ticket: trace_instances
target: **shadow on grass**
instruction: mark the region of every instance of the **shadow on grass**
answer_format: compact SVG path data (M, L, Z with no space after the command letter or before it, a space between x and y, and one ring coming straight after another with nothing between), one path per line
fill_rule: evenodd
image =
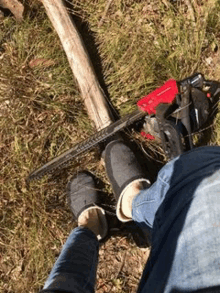
M119 114L113 106L111 102L109 94L103 76L103 72L102 63L98 50L95 39L95 33L91 31L89 27L89 23L83 20L83 19L76 15L70 14L70 17L73 23L76 27L78 31L81 36L89 57L100 85L106 99L112 110L113 117L116 119L119 117ZM70 9L72 8L71 4L67 2L65 2L66 7Z

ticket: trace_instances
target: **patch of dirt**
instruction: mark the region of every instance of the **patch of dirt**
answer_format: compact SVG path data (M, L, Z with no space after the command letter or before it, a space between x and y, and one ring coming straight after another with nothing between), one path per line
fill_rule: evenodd
M128 237L124 237L116 236L117 237L112 237L100 247L99 256L99 262L97 275L97 279L96 292L100 293L105 292L123 292L130 293L137 292L138 285L144 268L150 253L150 248L138 248L132 239Z

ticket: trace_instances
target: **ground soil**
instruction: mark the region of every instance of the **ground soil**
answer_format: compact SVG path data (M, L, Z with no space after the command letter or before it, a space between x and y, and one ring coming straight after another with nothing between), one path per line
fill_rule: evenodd
M97 277L97 287L96 292L100 293L105 292L128 292L130 293L137 292L137 288L145 265L149 256L150 251L150 247L142 248L137 247L135 243L131 237L127 236L116 236L111 238L100 247L99 257L99 261Z

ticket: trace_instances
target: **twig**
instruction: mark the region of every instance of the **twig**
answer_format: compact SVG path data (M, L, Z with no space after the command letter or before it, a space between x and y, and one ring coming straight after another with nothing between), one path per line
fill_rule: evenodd
M111 4L113 1L114 0L108 0L107 4L106 4L104 12L102 17L98 24L98 28L100 28L102 25L109 9Z
M215 126L214 123L202 129L192 133L191 135L195 135L200 133L206 130ZM189 137L189 135L185 135L184 137Z
M191 0L185 0L185 2L188 8L191 20L193 21L194 24L196 19L195 18L193 7L190 1Z
M123 259L122 263L118 271L115 279L118 279L119 275L123 268L124 267L127 254L127 252L124 252ZM108 292L108 293L111 292L112 292L112 288L114 287L114 284L113 284Z
M156 159L147 153L142 144L141 143L141 147L144 154L153 160L159 163L164 163L164 162Z

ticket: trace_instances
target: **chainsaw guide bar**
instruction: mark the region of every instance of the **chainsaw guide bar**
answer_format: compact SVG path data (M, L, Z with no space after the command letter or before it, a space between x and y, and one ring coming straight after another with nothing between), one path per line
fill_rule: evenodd
M147 113L137 110L136 111L126 115L117 121L106 127L93 135L86 140L76 145L72 148L65 152L31 173L30 174L27 179L27 184L32 180L37 179L41 179L44 175L49 174L53 172L58 169L64 168L76 157L84 152L88 151L99 143L105 140L113 135L119 131L125 128L144 117Z

